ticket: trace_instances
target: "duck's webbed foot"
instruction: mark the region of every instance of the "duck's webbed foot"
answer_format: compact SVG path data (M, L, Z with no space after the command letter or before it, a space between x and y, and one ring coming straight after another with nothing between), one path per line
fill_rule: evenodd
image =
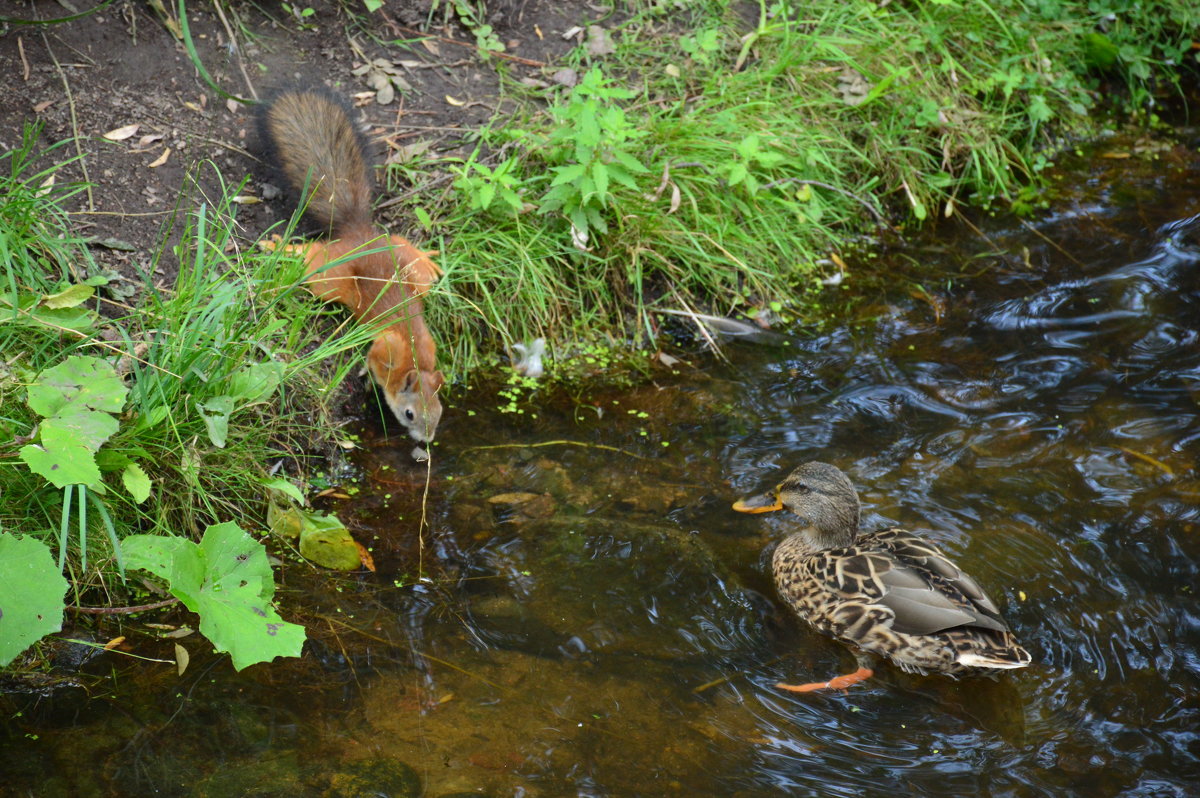
M824 689L845 690L851 686L868 679L874 674L872 657L864 652L856 652L856 660L859 667L854 673L836 677L825 682L816 682L797 685L791 685L783 683L776 683L777 688L793 692L804 693Z
M793 692L810 692L822 689L835 689L844 690L853 685L870 678L874 672L871 668L860 668L853 673L836 677L825 682L817 682L798 685L791 685L783 683L776 683L777 688Z

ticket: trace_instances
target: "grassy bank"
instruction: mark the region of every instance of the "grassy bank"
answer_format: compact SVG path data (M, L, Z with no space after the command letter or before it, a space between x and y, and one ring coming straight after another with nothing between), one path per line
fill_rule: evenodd
M1064 141L1102 129L1112 112L1149 114L1157 101L1175 94L1180 73L1196 66L1187 34L1200 20L1200 13L1183 1L1104 7L1073 2L853 3L819 0L805 4L759 3L751 20L736 15L728 3L696 4L684 25L652 3L620 30L613 55L590 59L584 46L570 60L575 86L537 90L511 83L507 89L523 110L480 132L475 156L452 167L458 180L439 195L416 191L413 207L446 242L444 295L429 305L433 324L455 348L448 361L469 374L496 332L505 343L545 335L562 357L580 341L604 337L621 345L653 339L659 321L654 309L700 309L720 315L785 318L807 315L818 280L841 269L835 258L867 235L980 208L1025 211L1040 196L1040 176Z
M1151 122L1154 104L1173 94L1181 73L1196 66L1187 33L1200 16L1184 1L1105 6L1070 2L724 4L635 3L609 42L593 37L533 85L510 79L504 61L495 62L511 114L469 133L466 159L420 153L403 166L389 166L390 195L407 198L391 210L440 241L445 275L425 303L441 360L462 391L469 375L497 373L502 350L535 337L546 337L554 362L550 378L584 373L599 347L620 352L655 344L665 311L694 310L771 324L818 315L828 284L852 282L875 235L979 209L1025 211L1041 191L1040 175L1071 136L1088 136L1122 114ZM295 259L264 251L238 233L234 197L244 192L229 184L215 200L188 183L138 286L137 307L125 306L75 233L67 206L84 189L34 167L38 136L32 130L0 166L0 526L44 543L48 572L66 571L73 589L68 602L130 604L151 598L124 580L119 541L150 532L171 540L197 539L211 524L261 526L271 492L303 497L272 469L283 462L302 486L309 453L329 446L337 428L327 411L331 388L356 366L369 330L348 326L319 337L313 315L329 312L297 287L304 269ZM178 261L178 281L165 289L152 279L161 258ZM65 147L41 152L39 163L69 161Z

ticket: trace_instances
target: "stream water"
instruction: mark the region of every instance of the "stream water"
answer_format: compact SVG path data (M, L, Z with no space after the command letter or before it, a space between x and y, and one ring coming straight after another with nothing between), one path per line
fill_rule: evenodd
M289 565L280 606L305 606L312 640L303 659L235 672L193 635L187 672L107 654L87 667L107 678L3 699L0 793L19 795L480 795L502 796L799 795L1181 796L1200 794L1200 480L1195 461L1200 445L1200 163L1186 147L1128 159L1117 142L1071 168L1080 186L1036 222L1003 221L912 246L885 258L912 290L847 304L826 288L831 306L853 309L818 333L800 333L788 347L733 345L727 362L659 369L649 385L501 414L489 404L448 410L424 505L425 473L406 463L410 446L365 439L357 496L327 501L375 552L379 573L329 579ZM902 524L936 542L995 597L1035 663L996 681L911 676L889 666L850 691L796 696L774 689L775 682L820 680L854 669L849 650L806 629L778 602L769 577L770 547L787 531L787 519L733 514L728 505L813 458L845 469L863 496L865 525ZM169 645L134 633L138 653L169 656ZM423 506L429 529L417 537Z

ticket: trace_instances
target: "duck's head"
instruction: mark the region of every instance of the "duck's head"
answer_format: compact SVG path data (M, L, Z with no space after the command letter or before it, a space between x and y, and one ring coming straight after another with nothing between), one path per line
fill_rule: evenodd
M820 462L809 462L795 469L772 491L763 495L740 500L733 505L734 510L747 513L762 513L785 509L797 517L800 528L795 533L805 536L813 551L852 545L857 535L860 521L860 505L856 490L845 474L834 466Z

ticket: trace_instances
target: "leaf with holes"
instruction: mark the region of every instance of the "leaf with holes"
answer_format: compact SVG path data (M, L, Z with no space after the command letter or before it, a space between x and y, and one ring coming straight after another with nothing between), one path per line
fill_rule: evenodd
M39 540L0 532L0 667L7 665L28 647L42 637L61 629L67 583L56 566L49 548Z
M274 589L273 575L262 544L249 536L234 522L208 526L199 545L183 538L145 535L130 536L121 543L129 566L149 571L168 582L170 592L181 600L187 608L200 615L200 632L211 641L217 650L229 652L236 670L280 656L299 656L305 637L304 627L283 621L271 605Z

